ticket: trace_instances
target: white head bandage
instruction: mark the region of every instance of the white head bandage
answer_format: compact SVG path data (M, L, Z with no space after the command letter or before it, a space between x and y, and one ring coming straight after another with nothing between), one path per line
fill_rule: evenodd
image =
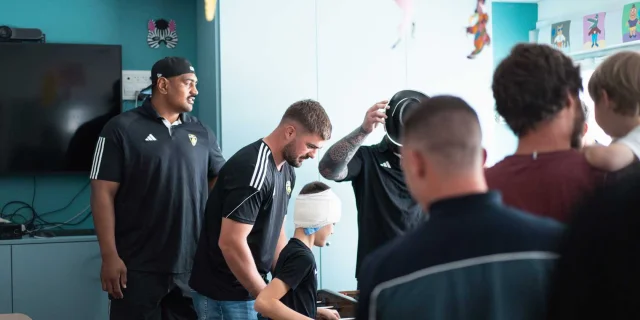
M296 198L294 210L294 224L296 228L321 228L327 225L339 222L341 215L341 202L338 196L330 189L317 193L300 195Z

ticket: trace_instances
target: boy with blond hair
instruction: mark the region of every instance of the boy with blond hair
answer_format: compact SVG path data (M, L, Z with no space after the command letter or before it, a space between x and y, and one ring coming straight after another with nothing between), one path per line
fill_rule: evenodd
M255 310L260 314L259 319L265 317L270 319L287 320L319 319L328 320L340 319L339 315L336 310L318 309L316 305L317 297L317 268L314 255L312 251L312 246L325 247L328 238L333 232L333 227L341 218L341 202L329 186L321 182L317 181L305 185L296 199L294 213L295 234L283 249L280 254L273 272L273 280L259 293L254 306Z
M588 86L588 91L595 105L595 120L607 135L612 137L612 143L608 146L593 146L585 148L586 159L591 165L600 169L611 172L620 170L640 159L640 54L629 51L618 53L610 57L597 67L590 79Z

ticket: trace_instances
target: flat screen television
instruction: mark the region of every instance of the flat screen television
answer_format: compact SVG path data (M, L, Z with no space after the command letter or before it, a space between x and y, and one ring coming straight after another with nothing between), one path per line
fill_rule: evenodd
M108 120L122 112L122 59L121 46L111 45L56 44L28 43L0 43L0 175L21 175L67 173L86 173L90 171L97 137Z

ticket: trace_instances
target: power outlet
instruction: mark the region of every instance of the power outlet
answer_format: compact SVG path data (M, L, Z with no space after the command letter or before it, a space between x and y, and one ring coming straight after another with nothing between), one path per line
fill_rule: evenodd
M137 97L136 93L147 87L151 84L151 71L139 70L123 70L122 75L123 83L122 87L123 91L123 100L135 100Z

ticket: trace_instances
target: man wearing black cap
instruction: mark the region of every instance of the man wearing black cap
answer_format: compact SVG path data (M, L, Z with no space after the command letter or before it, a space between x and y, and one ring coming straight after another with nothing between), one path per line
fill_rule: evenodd
M111 300L110 319L196 319L188 283L208 192L225 161L211 129L190 114L197 93L197 78L193 67L185 58L167 57L155 63L152 69L152 96L141 107L125 112L109 121L105 126L98 140L90 175L92 192L91 204L102 257L101 281Z
M389 101L378 102L368 110L362 125L330 147L319 163L319 171L324 178L338 182L351 181L355 195L358 214L358 227L359 235L356 265L356 279L358 276L362 261L368 254L396 237L417 226L424 218L421 208L411 197L408 191L400 163L400 131L407 114L421 102L429 97L417 91L405 90L399 92ZM378 124L383 124L387 133L384 139L375 146L360 146Z

